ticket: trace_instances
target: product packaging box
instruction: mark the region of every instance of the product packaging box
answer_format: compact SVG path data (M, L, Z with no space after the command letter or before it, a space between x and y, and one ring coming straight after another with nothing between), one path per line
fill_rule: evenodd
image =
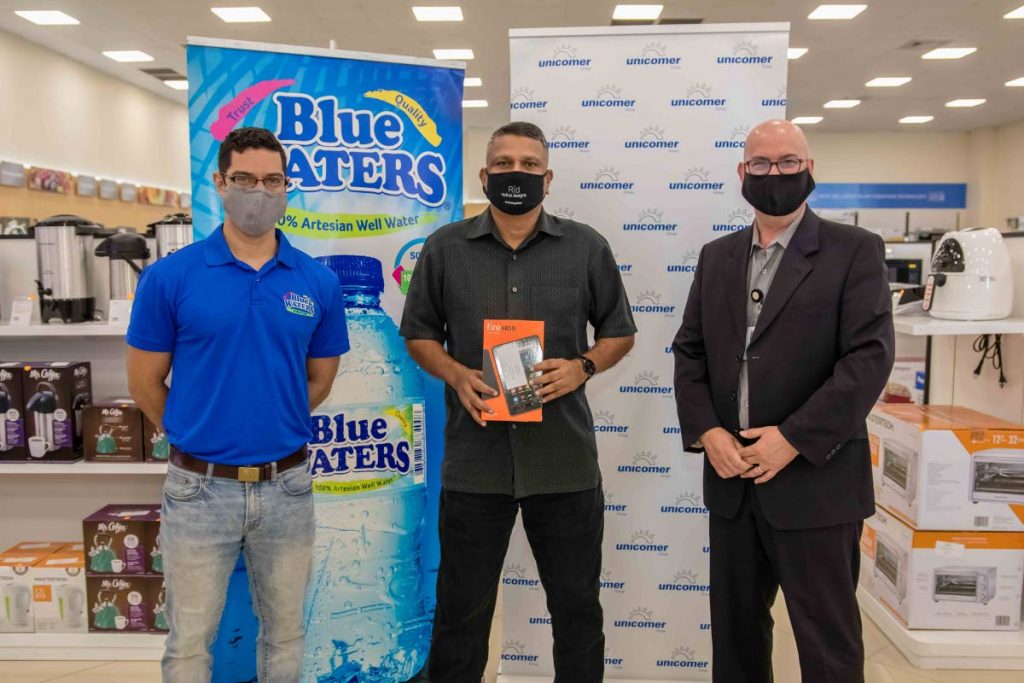
M144 457L145 461L164 462L168 461L170 449L166 434L162 429L158 429L147 417L143 416L144 424Z
M158 541L160 512L159 505L149 504L126 505L122 504L113 504L105 507L83 520L83 533L86 552L86 570L88 575L100 574L133 575L146 574L152 570L154 559L153 551Z
M25 428L25 413L23 387L24 364L20 362L0 362L0 462L13 461L24 461L28 459L27 442Z
M84 554L80 552L56 552L36 563L31 569L36 633L53 632L67 633L86 632L88 628Z
M871 445L876 502L918 530L979 530L1024 531L1024 426L957 406L905 405L876 405L868 419L869 437Z
M84 553L84 543L80 542L70 542L61 547L57 552L77 552Z
M144 454L144 435L142 411L131 399L114 398L95 401L83 410L83 434L85 459L89 461L112 462L142 462Z
M482 396L493 413L483 413L482 418L486 421L542 422L542 398L535 393L540 386L534 386L534 380L543 373L532 370L535 365L543 360L544 330L544 321L506 320L484 320L484 344L482 364L484 383L499 392L498 396Z
M93 632L108 632L117 631L138 632L167 631L167 626L164 609L166 597L162 576L131 575L125 576L86 576L88 616L88 631Z
M885 388L880 398L882 403L911 403L919 405L923 404L926 364L925 359L915 358L897 358Z
M63 550L67 544L66 540L61 542L37 541L23 541L5 550L0 554L7 555L22 553L26 553L48 555Z
M32 552L21 552L0 555L0 633L30 633L34 631L34 619L32 577L31 571L33 566L46 557L46 553Z
M23 387L28 454L29 461L70 462L82 458L82 409L92 402L91 365L87 362L47 362L43 363L28 363L24 364Z
M866 521L861 540L862 551L861 582L865 589L891 611L910 629L995 630L1017 631L1020 627L1022 588L1024 581L1024 532L955 532L917 531L879 507L875 515Z

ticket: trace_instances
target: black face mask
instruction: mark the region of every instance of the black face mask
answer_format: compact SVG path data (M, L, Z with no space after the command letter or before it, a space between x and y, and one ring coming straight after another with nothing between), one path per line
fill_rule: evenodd
M794 174L755 176L748 172L745 176L742 187L742 195L757 211L772 216L785 216L793 213L803 204L815 188L815 183L809 169Z
M486 187L484 189L485 194L493 206L502 212L513 215L523 215L541 204L545 196L544 189L545 174L534 174L523 172L515 171L502 173L488 174Z

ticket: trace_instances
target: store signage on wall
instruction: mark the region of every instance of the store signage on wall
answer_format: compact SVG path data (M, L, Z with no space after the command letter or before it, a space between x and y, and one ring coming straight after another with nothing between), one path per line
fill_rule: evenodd
M942 184L920 183L819 183L808 201L814 209L965 209L967 188L966 183L948 183Z

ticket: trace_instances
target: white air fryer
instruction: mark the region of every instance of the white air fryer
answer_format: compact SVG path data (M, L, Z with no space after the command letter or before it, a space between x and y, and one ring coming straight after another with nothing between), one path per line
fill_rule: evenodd
M1009 317L1013 302L1013 278L1009 254L999 231L994 228L972 228L946 234L938 243L932 262L932 271L927 280L923 309L936 318L958 320L995 320Z

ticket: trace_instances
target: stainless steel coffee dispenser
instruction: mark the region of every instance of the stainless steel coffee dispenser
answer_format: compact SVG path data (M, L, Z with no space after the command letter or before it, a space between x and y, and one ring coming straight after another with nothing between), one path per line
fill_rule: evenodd
M183 213L177 213L168 215L153 223L148 225L155 235L157 246L157 258L161 259L193 242L193 229L191 216Z
M133 299L140 276L150 256L150 251L144 236L133 231L125 230L105 238L96 248L95 256L109 258L110 299Z
M44 220L36 224L34 229L37 254L38 274L37 286L40 300L41 321L46 324L53 318L58 318L67 323L91 321L95 315L95 298L88 276L88 265L92 236L101 227L86 219L70 215L59 215Z

